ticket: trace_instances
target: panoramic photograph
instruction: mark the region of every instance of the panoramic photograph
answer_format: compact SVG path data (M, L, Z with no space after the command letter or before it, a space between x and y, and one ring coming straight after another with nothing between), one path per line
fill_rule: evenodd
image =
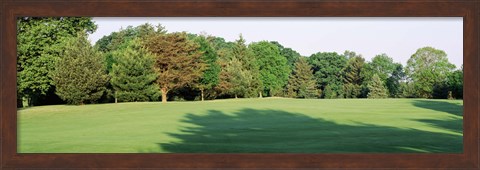
M18 17L17 22L17 153L463 153L463 17L66 17Z

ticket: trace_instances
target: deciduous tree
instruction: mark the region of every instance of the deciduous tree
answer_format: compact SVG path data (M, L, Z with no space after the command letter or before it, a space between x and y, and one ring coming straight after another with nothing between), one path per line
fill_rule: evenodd
M287 60L284 56L280 55L280 51L276 45L272 43L265 41L262 41L250 44L249 47L252 51L254 55L256 61L256 65L258 65L260 74L260 79L264 88L260 91L264 91L259 95L265 94L269 96L277 95L281 93L287 83L290 71L290 67L288 65Z
M168 92L174 89L186 86L191 86L193 82L198 81L206 67L205 64L201 58L202 54L198 49L199 45L190 40L188 40L185 32L180 33L176 33L160 34L156 34L147 39L146 40L145 45L148 51L154 55L155 63L154 67L159 76L156 82L160 87L162 94L162 102L166 104Z
M447 55L444 51L440 50L430 47L424 47L417 50L411 57L407 62L406 71L407 75L413 80L415 88L419 96L431 99L434 85L445 81L446 77L456 66L452 64L448 61Z

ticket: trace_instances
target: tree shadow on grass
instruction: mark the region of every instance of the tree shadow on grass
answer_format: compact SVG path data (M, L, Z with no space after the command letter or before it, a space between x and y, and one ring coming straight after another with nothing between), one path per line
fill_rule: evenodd
M445 119L441 120L435 119L414 119L417 121L423 122L428 124L434 127L440 128L454 132L458 133L463 134L463 105L444 101L426 100L416 100L412 102L414 106L433 110L441 112L443 112L451 114L450 119Z
M438 101L434 100L414 100L413 103L414 106L424 108L447 113L458 116L462 116L463 114L463 105L439 100Z
M167 134L179 140L178 142L164 143L158 143L158 150L140 151L143 152L199 153L406 153L413 152L442 153L462 152L462 136L443 133L439 133L410 129L406 129L368 124L360 124L350 125L340 124L319 118L314 118L301 114L275 110L243 109L233 113L225 113L215 110L211 110L206 114L189 114L181 121L189 125L182 128L180 133L173 133Z

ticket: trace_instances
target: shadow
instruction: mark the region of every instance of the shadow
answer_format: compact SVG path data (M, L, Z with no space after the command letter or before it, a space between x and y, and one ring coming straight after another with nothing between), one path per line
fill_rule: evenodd
M393 127L357 123L352 125L340 124L324 119L311 117L301 114L275 110L242 109L236 112L228 113L212 110L205 114L187 114L181 123L186 123L179 133L169 133L168 135L175 138L178 142L157 143L159 148L141 152L200 153L413 153L423 152L428 153L456 153L463 152L462 136L453 134L432 132L413 129L404 129Z
M452 103L439 100L438 101L432 100L414 100L413 103L414 106L424 108L447 113L458 116L462 116L463 114L463 105L459 104Z
M434 127L443 129L457 133L463 134L463 105L439 100L440 101L430 100L414 100L413 103L414 106L437 111L451 114L450 119L444 119L440 120L436 119L415 119L415 121L418 121L426 123Z

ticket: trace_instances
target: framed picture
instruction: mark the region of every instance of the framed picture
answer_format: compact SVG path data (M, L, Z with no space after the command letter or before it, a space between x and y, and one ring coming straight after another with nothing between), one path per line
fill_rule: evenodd
M354 168L399 169L479 169L479 109L478 86L480 1L470 1L344 1L219 1L44 1L1 1L1 56L0 60L1 82L1 164L2 168L200 168L329 168L350 169ZM268 30L294 23L299 25L327 20L352 21L398 21L403 18L428 23L411 29L438 38L442 34L455 34L456 39L441 48L455 48L458 53L446 50L448 54L464 56L453 60L454 64L448 63L445 52L431 47L419 46L417 51L408 51L409 59L393 58L391 73L374 72L355 70L359 62L365 70L387 70L384 68L372 69L380 59L392 60L387 54L360 52L368 56L363 56L352 51L325 53L320 50L304 52L301 47L285 45L288 41L303 41L310 36L298 35L301 39L287 38L292 32L284 29L282 34L264 32L261 39L252 38L256 28ZM59 18L80 24L84 32L91 33L127 20L155 17L163 18L159 26L145 25L112 29L104 34L87 37L82 34L59 40L65 47L53 46L50 50L72 58L52 60L56 65L48 75L55 89L46 93L56 94L59 102L31 97L33 87L42 77L28 73L24 63L38 65L43 70L50 61L24 59L35 51L37 42L31 39L41 34L28 34L32 17L41 18ZM154 79L146 77L154 91L147 94L146 89L135 95L124 90L120 73L135 70L135 66L151 68L151 72L143 70L138 76L156 75ZM233 33L241 36L232 38L220 33L223 29L207 32L196 31L182 32L169 22L176 22L193 30L203 24L221 28L248 27L253 29ZM414 79L426 61L420 57L433 52L439 61L447 61L437 67L438 76L425 78L425 73L434 74L432 70L426 72L418 79ZM213 64L218 64L218 79L223 88L206 85L218 80L200 81ZM138 108L149 108L137 122L127 116L115 116L134 105ZM153 141L166 140L153 146L121 148L131 143L114 140L136 141L141 139ZM381 34L373 22L357 30L363 34ZM340 85L325 70L333 65L337 59L343 63L335 73ZM103 123L105 128L113 128L95 133L77 129ZM47 105L51 102L87 106L45 106L21 108L36 102ZM83 72L93 80L88 85L71 87L80 83L65 80L86 79L78 72ZM435 21L444 19L456 24L451 32L445 31L448 25L434 25ZM104 81L111 85L97 94L90 88ZM246 74L259 79L246 79L237 85L229 76L235 77L237 72L240 78ZM350 114L359 110L371 112L377 116L367 118ZM219 61L207 63L207 58L208 50L215 51ZM120 132L116 135L131 134L121 137L99 139L101 134ZM296 80L294 74L300 74L302 67L310 78L306 80ZM148 135L162 132L164 137L133 137L137 133ZM323 31L321 27L303 30L313 37L319 37L314 30ZM406 98L410 97L429 98L425 99L347 99L352 98ZM46 21L34 29L52 31ZM393 80L398 65L404 77ZM80 119L74 115L96 115L94 119ZM83 97L77 90L84 87L91 93ZM96 66L106 69L107 74L91 71ZM396 81L403 88L402 92L387 82ZM382 134L365 140L359 136L377 133ZM154 113L167 111L173 113L165 118ZM327 112L346 113L341 116L325 116ZM167 130L153 119L162 120L171 130ZM175 71L178 75L172 75L167 68L184 68ZM231 140L244 141L225 145L220 143ZM105 62L99 62L90 56L104 57ZM155 131L140 130L140 127L155 127ZM397 23L397 33L407 24ZM396 119L404 124L386 125ZM59 109L68 114L65 119L59 115ZM351 104L350 110L335 109ZM169 54L182 60L165 59ZM328 134L333 137L329 143L323 135ZM438 68L447 69L449 74L438 72ZM96 45L82 47L89 40ZM137 101L158 101L158 103L137 103ZM89 138L91 143L74 141ZM395 116L408 113L417 117ZM281 142L292 137L288 146ZM239 100L249 107L238 107ZM108 104L89 104L101 100ZM394 138L383 136L387 133L398 136ZM349 76L358 74L359 82ZM162 49L174 48L175 54ZM369 110L377 103L378 111ZM211 107L199 106L203 103L210 103ZM77 78L68 72L76 70ZM443 81L432 81L440 75ZM268 105L252 106L266 101ZM63 138L68 144L52 138ZM111 143L112 149L101 148ZM348 142L336 146L335 141ZM103 111L103 119L98 113L99 109ZM98 24L92 27L91 18ZM128 56L147 56L132 59ZM331 34L338 33L334 26ZM287 56L285 49L294 55ZM330 108L318 111L317 107ZM278 56L287 57L277 61ZM338 140L344 136L349 140ZM284 22L276 25L275 20ZM290 124L297 127L284 127Z

